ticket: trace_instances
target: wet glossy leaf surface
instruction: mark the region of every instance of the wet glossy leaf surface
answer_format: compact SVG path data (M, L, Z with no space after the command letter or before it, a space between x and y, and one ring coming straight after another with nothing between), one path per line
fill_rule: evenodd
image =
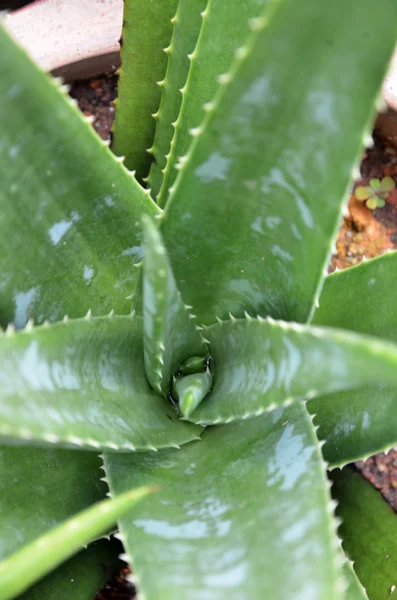
M164 206L169 196L169 191L177 176L178 172L175 166L181 156L186 154L192 141L191 130L200 126L205 116L204 104L212 101L219 87L218 77L229 70L235 57L236 50L243 45L250 31L249 24L251 19L259 16L268 0L248 0L230 3L225 10L224 0L208 0L206 9L203 15L200 36L196 47L188 52L193 53L190 63L189 75L186 83L180 112L175 127L175 131L164 175L164 180L158 198L159 205Z
M372 114L388 58L394 48L397 5L393 0L383 0L374 12L372 0L345 4L345 0L329 2L284 0L270 3L264 14L265 25L230 81L217 96L214 110L206 117L204 133L198 137L184 166L166 210L163 232L184 301L194 306L199 322L213 323L216 315L226 319L229 312L241 317L244 309L256 314L301 322L306 321L313 310L340 217L343 197L350 181L352 168L359 155L364 131ZM291 87L291 73L299 74Z
M303 405L295 405L255 419L206 430L202 441L188 444L180 451L162 451L156 456L106 455L105 464L112 492L119 494L130 486L150 482L161 485L161 492L142 503L134 514L121 519L120 523L138 580L147 600L160 597L164 600L190 600L199 596L219 600L229 600L231 593L239 598L252 600L298 598L309 600L337 600L343 596L338 591L340 573L335 564L336 544L333 536L323 464L311 422Z
M0 561L23 545L31 541L43 532L105 497L108 487L99 479L104 475L100 468L102 462L96 455L86 452L30 448L17 448L0 446Z
M66 446L125 451L173 446L196 439L202 429L179 421L171 404L151 390L145 374L143 360L142 320L136 317L107 317L88 320L83 319L22 332L0 338L0 433L5 441L26 443L55 444Z
M0 291L0 326L13 321L18 328L23 327L30 316L40 323L46 319L59 320L66 314L77 317L84 315L90 307L97 314L104 314L112 309L125 313L129 312L132 301L125 298L134 291L139 273L133 266L142 258L140 218L143 214L156 215L157 208L121 164L117 162L66 95L9 40L0 25L0 181L0 237L3 241L0 257L1 284Z
M116 116L114 128L114 140L113 149L117 155L126 157L125 163L129 169L136 170L136 175L139 180L148 175L150 164L152 160L148 150L153 141L156 123L152 115L158 110L161 94L161 88L157 83L164 78L167 62L167 56L163 50L169 44L172 33L171 19L175 14L178 2L174 0L125 0L124 7L123 40L121 55L122 64L119 83Z
M333 486L331 491L339 503L337 514L344 520L339 530L343 541L344 549L354 562L354 568L367 592L369 600L388 600L393 597L393 593L397 586L397 568L396 564L397 550L397 516L389 504L385 501L377 490L357 472L353 471L349 466L341 471L332 471Z
M144 253L143 298L144 346L146 374L152 387L167 397L171 389L172 378L184 360L196 356L208 357L209 353L208 348L183 302L179 291L176 285L168 257L159 232L152 222L145 220L144 227L145 249Z
M182 95L180 91L185 85L190 66L189 55L194 51L201 28L202 22L201 12L206 8L209 0L179 0L176 16L173 26L173 33L170 45L167 50L168 61L166 74L161 96L160 104L156 119L156 130L153 145L153 152L154 160L151 166L148 183L153 198L157 197L163 178L163 171L167 162L166 156L169 152L174 133L174 124L177 120L182 100ZM216 33L219 37L219 28Z
M320 427L318 433L321 438L328 440L323 449L324 457L333 465L342 465L389 448L397 443L397 431L395 425L397 417L397 394L395 386L388 387L385 381L378 386L372 386L364 390L334 394L326 398L310 401L308 405L310 411L317 415L315 421ZM333 274L327 277L320 299L320 306L313 318L313 324L334 326L380 337L397 342L397 313L395 309L397 284L397 253L390 253L376 259L362 263L356 267Z
M323 395L334 391L353 388L379 382L397 383L397 346L378 339L330 328L313 327L270 320L245 319L227 321L204 329L203 333L210 343L214 384L209 395L192 414L191 420L197 423L212 424L255 415L283 404Z
M106 584L117 568L121 568L122 564L118 559L118 554L123 550L120 544L114 544L114 540L109 541L104 539L94 543L58 568L31 588L24 595L18 596L19 600L72 600L93 600L100 589Z
M95 504L39 536L21 549L8 557L0 563L0 584L2 596L2 600L10 600L26 590L34 583L49 573L60 564L101 535L108 532L118 519L128 512L148 494L155 490L149 487L142 487L138 489L128 491L111 500L107 499Z

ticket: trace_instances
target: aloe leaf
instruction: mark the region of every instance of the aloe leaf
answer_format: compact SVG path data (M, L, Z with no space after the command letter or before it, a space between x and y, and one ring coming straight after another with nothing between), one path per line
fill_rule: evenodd
M65 520L94 503L104 498L108 488L100 479L102 461L95 455L88 452L72 452L64 450L29 448L0 447L0 561L34 539L40 536L43 532Z
M212 100L219 86L218 77L229 69L233 62L236 49L244 44L250 31L249 23L251 19L259 16L268 0L250 0L242 2L235 2L226 7L225 0L208 0L207 6L203 12L203 20L197 46L191 54L191 62L188 79L184 84L183 99L180 112L175 124L175 132L165 170L164 177L158 200L160 206L164 206L169 196L170 188L176 179L178 158L186 154L192 141L191 132L200 126L205 116L204 105Z
M316 415L315 421L319 428L318 435L326 441L323 451L325 458L333 466L340 466L394 446L397 442L395 423L397 419L397 392L395 386L387 386L385 381L376 386L371 386L367 389L333 394L328 397L310 401L308 405L309 410ZM373 335L397 342L397 316L395 308L397 300L397 253L390 253L327 277L320 299L320 305L312 319L315 324L349 329L361 333Z
M114 308L118 313L129 313L132 301L125 299L134 290L140 271L131 267L142 258L140 217L144 214L154 215L159 211L150 198L106 147L56 81L51 79L29 60L25 53L10 40L0 25L0 180L0 237L3 241L0 257L1 286L0 295L0 324L4 326L13 321L18 328L23 327L30 316L42 323L46 319L59 320L66 314L77 317L91 309L102 314Z
M189 600L200 594L213 600L230 600L231 588L236 598L284 600L290 598L337 600L343 597L340 587L339 550L333 530L332 518L322 460L312 424L303 405L298 404L248 421L240 421L227 426L210 428L205 431L201 442L186 445L182 452L168 451L138 459L131 455L105 455L105 465L112 493L117 495L132 485L144 485L149 481L161 486L161 493L146 500L133 515L127 515L119 521L125 547L129 553L138 584L146 598Z
M191 415L191 420L196 423L215 424L253 416L297 400L304 400L339 390L349 389L379 382L392 383L397 381L397 346L378 339L330 328L321 328L276 321L250 318L245 320L230 320L204 329L204 335L209 340L214 382L211 392Z
M148 379L152 387L167 397L171 388L172 378L183 361L194 356L201 356L205 358L209 354L208 349L187 308L184 304L174 278L167 254L160 235L155 226L149 219L145 219L144 224L145 243L144 258L143 297L144 332L144 347L145 367Z
M372 1L281 0L269 4L261 19L254 21L255 35L240 52L235 67L222 79L225 83L211 104L201 133L181 162L183 167L165 212L163 233L178 284L185 302L192 305L199 320L207 324L214 322L215 314L224 319L230 312L240 317L245 309L263 316L305 322L312 313L341 215L342 201L351 177L351 170L360 153L364 131L369 129L375 101L395 41L397 14L397 4L392 0L381 0L375 16ZM291 87L291 73L299 73ZM368 36L362 44L363 30Z
M148 184L153 198L157 197L163 178L163 174L167 161L167 156L170 151L170 145L173 138L175 123L178 117L190 64L190 56L194 51L202 23L201 12L205 10L209 0L179 0L177 11L173 23L173 33L170 45L166 50L168 56L167 69L162 90L160 105L155 117L157 122L154 140L151 152L155 158L151 166L148 180Z
M383 499L378 491L358 473L348 466L341 471L334 470L331 475L334 482L332 493L338 502L337 514L343 519L340 529L344 549L354 562L354 568L367 593L370 600L390 600L397 589L397 569L396 565L397 545L397 517L390 505Z
M159 107L161 92L161 82L166 72L167 56L164 50L169 44L172 33L172 25L171 20L175 14L178 0L126 0L124 6L124 18L121 57L122 66L120 72L116 113L114 127L114 137L113 150L117 155L125 157L125 165L136 172L136 177L140 180L148 174L151 161L150 155L147 151L153 142L155 130L155 122L153 115Z
M14 598L79 550L82 546L87 544L106 531L122 516L131 510L134 505L155 489L147 486L120 494L116 499L107 499L96 504L50 530L11 555L0 563L0 587L2 591L2 600L9 600Z
M346 562L344 566L344 576L347 583L346 597L345 600L369 600L366 592L358 578L350 562Z
M42 445L56 444L62 446L95 450L99 448L117 451L132 451L138 449L154 449L178 445L197 438L200 428L192 427L178 421L175 411L169 403L150 388L144 371L142 320L125 316L81 319L6 335L0 338L0 434L4 442L36 443Z
M77 600L93 600L97 593L123 564L118 558L120 551L119 544L115 545L113 540L107 540L103 539L92 544L85 550L76 555L32 587L24 595L18 596L19 600L69 600L73 598Z

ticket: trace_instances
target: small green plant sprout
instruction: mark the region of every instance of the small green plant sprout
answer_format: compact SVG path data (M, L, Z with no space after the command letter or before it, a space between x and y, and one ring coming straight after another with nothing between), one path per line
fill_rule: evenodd
M355 190L354 194L357 200L366 203L367 208L374 210L385 206L385 200L387 199L389 192L395 189L396 185L392 178L387 176L382 179L381 181L377 178L370 179L370 184L367 186L358 186Z

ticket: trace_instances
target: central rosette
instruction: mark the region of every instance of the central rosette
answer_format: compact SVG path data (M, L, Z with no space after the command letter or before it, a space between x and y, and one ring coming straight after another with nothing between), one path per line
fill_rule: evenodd
M181 413L184 417L188 418L203 399L206 397L212 386L213 377L211 371L211 362L210 357L191 357L182 363L176 373L173 377L171 389L171 401L178 406Z

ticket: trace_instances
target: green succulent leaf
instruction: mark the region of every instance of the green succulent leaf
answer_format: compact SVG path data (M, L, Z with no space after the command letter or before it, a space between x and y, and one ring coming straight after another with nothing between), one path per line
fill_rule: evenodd
M245 320L231 320L205 328L204 333L209 342L214 375L214 384L210 393L192 414L191 419L194 423L212 424L250 417L297 400L304 400L339 390L348 389L380 382L385 383L397 382L397 346L381 340L336 329L314 327L292 323L250 318Z
M236 50L245 42L250 31L249 24L251 19L258 17L268 0L250 0L242 2L235 2L226 7L224 0L207 0L207 8L203 7L201 30L197 45L191 55L189 75L187 80L184 84L183 97L180 113L175 123L175 131L164 173L164 178L158 198L159 205L164 206L169 196L170 190L176 178L179 157L185 156L192 141L192 134L201 124L205 116L205 104L212 101L219 86L218 77L229 70L234 59Z
M188 600L200 594L213 600L229 600L232 588L234 596L253 600L297 598L329 600L338 600L343 597L340 587L339 551L333 529L331 512L321 456L312 424L303 405L297 404L248 421L240 421L227 426L210 428L204 432L202 441L186 445L182 452L164 451L155 456L106 455L105 465L112 492L117 495L132 485L144 485L149 481L161 486L161 494L148 498L134 514L120 519L119 525L143 594L148 598Z
M345 600L369 600L366 592L358 578L351 563L347 561L344 566L344 576L347 583L346 598Z
M308 405L309 411L316 415L315 421L319 428L318 435L327 442L323 449L324 456L331 466L342 466L348 463L392 447L397 444L397 433L395 425L397 418L397 392L395 386L388 386L385 381L376 386L370 386L366 389L340 393L310 401ZM397 253L394 252L328 276L321 295L319 307L314 315L313 324L347 329L364 334L374 335L397 343L397 314L395 308L397 300Z
M0 431L3 441L24 443L55 444L61 446L86 448L94 451L99 448L116 451L133 451L137 449L153 449L176 446L197 438L201 429L178 421L176 413L170 404L150 388L144 371L142 320L125 316L81 319L6 335L0 338Z
M184 304L174 278L168 257L159 232L153 223L148 219L144 219L145 251L144 256L143 297L144 333L144 344L145 366L148 379L152 387L167 397L171 389L172 379L178 368L185 360L198 355L204 358L209 354L207 346L188 309Z
M337 513L342 519L340 530L344 549L354 562L354 568L367 593L370 600L389 600L393 597L393 593L397 588L397 569L396 565L397 547L397 516L389 504L384 500L376 489L358 473L349 466L341 471L333 471L331 475L333 482L332 493L338 502Z
M156 114L156 130L152 150L154 161L151 166L148 180L148 184L153 198L157 197L163 178L163 174L174 133L175 122L177 121L182 100L182 96L189 70L191 57L196 45L202 23L202 13L208 4L208 0L179 0L178 6L173 25L173 33L170 45L166 50L168 57L167 69L162 90L160 106Z
M269 3L261 19L254 21L254 28L259 29L243 49L210 108L199 136L191 147L165 212L163 232L177 281L185 302L192 305L199 321L211 324L216 315L226 319L229 312L239 317L247 310L263 316L305 322L312 313L340 218L343 198L351 177L351 170L360 153L364 129L368 128L388 58L394 46L397 5L393 0L382 0L374 14L372 0L360 2L301 0L276 0ZM299 74L291 87L291 73ZM363 30L368 37L362 44Z
M104 498L108 490L107 485L100 480L102 462L96 455L86 452L32 448L0 447L0 561L34 539L40 536L43 532L65 520L94 503Z
M142 214L155 215L159 210L133 178L104 145L58 83L39 70L8 37L0 24L0 157L0 237L3 241L0 256L1 287L0 302L0 325L6 326L12 320L19 329L24 326L30 316L41 323L46 319L59 320L65 315L80 317L90 309L102 315L114 308L119 313L130 313L131 301L125 298L134 290L139 277L139 271L131 267L142 258L140 218Z
M167 56L164 50L169 44L172 33L172 20L176 11L178 0L126 0L124 4L124 18L121 56L122 64L119 81L117 106L114 127L114 137L113 150L119 156L123 156L127 167L136 171L136 177L141 180L148 175L152 156L146 151L152 146L156 124L153 115L158 109L160 101L162 82L167 66Z
M129 512L134 505L155 489L147 486L138 489L126 492L115 499L102 501L96 504L50 530L11 555L0 563L0 588L2 592L2 600L9 600L14 598L79 550L82 546L87 544L106 531L115 523L118 518Z
M93 600L98 592L114 574L116 570L121 568L123 563L118 558L121 545L113 543L117 540L107 540L103 539L92 544L58 568L31 588L24 594L18 597L18 600L69 600L73 598L77 600Z

